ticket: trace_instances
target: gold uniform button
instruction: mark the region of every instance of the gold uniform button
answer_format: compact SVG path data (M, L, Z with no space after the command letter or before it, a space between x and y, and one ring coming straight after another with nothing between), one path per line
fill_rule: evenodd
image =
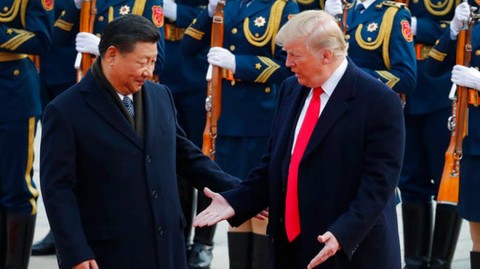
M232 34L236 34L238 32L237 28L233 28L231 31Z
M255 37L257 37L258 39L259 35L258 33L257 33L255 33Z
M99 16L98 19L98 21L103 22L104 21L104 17L103 16Z
M231 86L235 86L236 83L235 80L232 80L231 82Z
M9 8L5 6L3 9L4 12L6 12L10 9Z
M480 50L476 50L475 53L476 56L480 56Z
M345 39L348 40L350 39L350 35L346 34L348 35L345 35Z
M64 9L61 13L61 15L62 17L66 15L66 11Z
M233 45L231 45L229 49L232 51L236 50L235 49L235 46Z
M271 88L270 87L266 87L265 89L265 93L270 93L271 92Z
M101 34L99 33L95 34L97 37L101 38Z
M15 76L18 76L20 73L21 72L17 69L16 68L13 72L14 77Z
M370 36L369 38L368 36L367 41L371 42L372 38Z
M439 26L442 28L446 28L447 26L447 24L443 23Z

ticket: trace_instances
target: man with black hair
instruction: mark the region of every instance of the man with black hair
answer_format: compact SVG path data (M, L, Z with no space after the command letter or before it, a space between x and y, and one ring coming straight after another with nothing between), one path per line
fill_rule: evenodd
M177 174L196 187L211 186L218 190L225 190L235 185L238 180L226 174L185 137L183 130L178 126L171 94L165 86L148 81L152 75L157 57L157 42L160 37L157 27L147 19L136 15L125 15L109 23L105 29L99 45L100 56L82 81L56 98L45 109L41 151L41 182L44 202L58 252L59 268L186 268L185 248L183 231L185 223L182 213L177 188Z

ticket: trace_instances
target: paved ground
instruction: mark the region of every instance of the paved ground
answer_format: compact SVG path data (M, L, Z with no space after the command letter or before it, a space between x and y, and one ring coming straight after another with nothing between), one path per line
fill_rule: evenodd
M228 259L227 238L226 233L228 225L226 222L221 222L217 228L215 239L214 258L212 264L211 269L228 269ZM452 269L470 269L469 256L469 252L471 248L471 242L469 238L468 223L464 222L462 228L453 263ZM39 208L34 242L40 239L48 232L49 228L42 201L39 198ZM58 269L55 256L45 256L41 257L31 257L29 269ZM39 154L38 140L42 133L39 132L35 143L37 156L34 167L35 169L35 174L34 179L38 187L38 158ZM399 206L398 208L398 214L400 220L401 218L401 211ZM400 238L402 238L402 230L400 230ZM401 221L398 227L402 227Z

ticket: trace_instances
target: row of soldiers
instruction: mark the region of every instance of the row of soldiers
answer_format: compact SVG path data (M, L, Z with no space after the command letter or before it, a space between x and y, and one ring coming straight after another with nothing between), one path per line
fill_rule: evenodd
M48 0L36 1L8 0L0 13L0 100L6 100L1 107L0 130L0 268L26 268L34 229L38 193L32 180L33 145L36 123L40 119L42 107L77 81L73 64L78 52L98 55L98 44L105 24L117 17L131 13L142 15L158 26L162 39L158 44L159 55L154 73L156 78L171 89L177 109L179 122L194 143L201 147L205 120L204 103L206 88L205 76L209 63L223 68L222 115L219 122L216 160L225 171L242 179L259 161L266 148L275 106L277 89L290 72L284 65L286 53L274 44L275 33L294 14L307 9L322 9L339 18L349 45L349 57L365 71L388 85L405 100L405 121L407 132L405 161L399 184L402 201L406 268L450 268L461 222L456 206L441 204L434 207L432 199L436 196L444 162L444 154L449 142L450 133L445 124L451 114L450 87L451 67L447 66L435 74L428 73L427 60L445 62L448 48L431 49L440 37L453 38L448 34L454 30L458 33L463 24L461 16L466 10L458 0L411 0L408 4L379 0L369 0L346 3L339 0L267 0L228 0L225 9L225 34L222 48L210 48L211 17L218 0L163 0L127 0L121 1L97 0L93 33L78 33L81 0ZM228 232L230 268L266 268L267 257L266 221L253 220ZM210 268L215 227L196 229L188 265L192 268ZM187 222L186 239L190 237L194 191L179 178L179 188ZM53 239L51 235L39 246L38 253L53 252ZM196 210L203 210L209 201L199 193ZM40 55L39 71L27 55ZM470 186L465 192L479 189ZM478 155L473 145L472 155ZM475 60L480 56L474 49ZM480 221L476 216L471 221ZM9 244L14 239L18 244Z

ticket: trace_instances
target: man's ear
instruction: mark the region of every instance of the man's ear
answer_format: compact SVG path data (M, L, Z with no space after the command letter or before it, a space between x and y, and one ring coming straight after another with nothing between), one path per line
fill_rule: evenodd
M119 55L120 53L116 47L112 46L108 47L105 53L104 60L105 60L107 64L112 65L115 60Z
M324 49L321 54L321 58L322 64L330 64L332 61L334 57L333 51L328 49Z

